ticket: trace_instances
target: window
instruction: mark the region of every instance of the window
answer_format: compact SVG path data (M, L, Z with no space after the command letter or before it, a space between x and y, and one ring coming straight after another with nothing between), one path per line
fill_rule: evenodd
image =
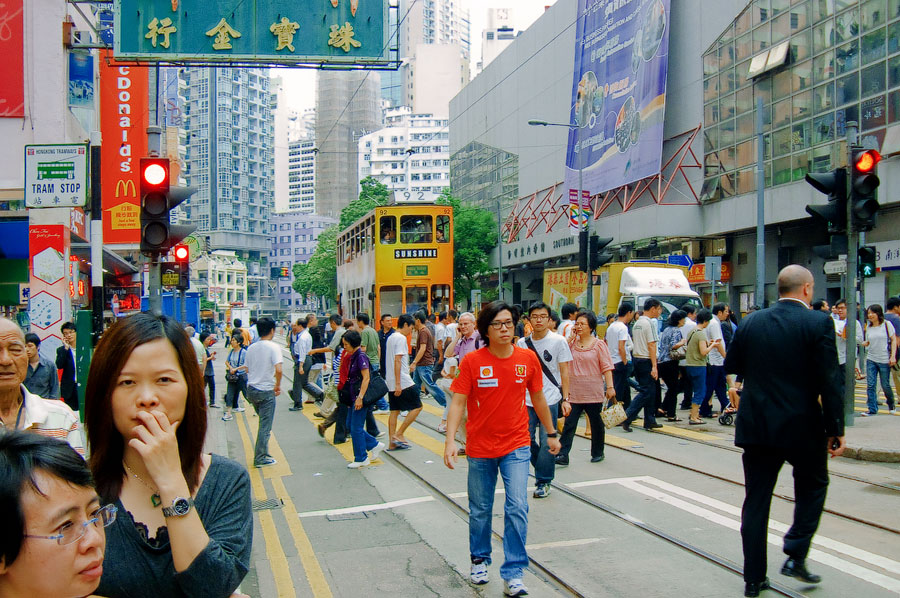
M396 243L396 220L394 216L382 216L380 220L380 240L381 244L392 244Z
M432 217L424 215L403 215L400 219L400 242L413 244L420 243L432 243Z
M450 217L447 215L439 215L436 219L436 241L439 243L447 243L450 239Z
M402 307L403 294L402 287L398 286L382 286L380 289L380 314L391 314L395 318L403 312Z
M427 311L428 305L428 287L407 287L405 295L406 297L406 314L413 314L420 310Z

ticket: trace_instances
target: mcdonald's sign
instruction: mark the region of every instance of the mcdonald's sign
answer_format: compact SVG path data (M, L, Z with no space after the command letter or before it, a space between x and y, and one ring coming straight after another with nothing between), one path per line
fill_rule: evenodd
M101 166L103 241L109 244L138 244L140 240L140 199L138 195L139 158L147 154L146 134L148 110L148 69L138 68L116 64L111 51L100 51L99 71L100 130L102 135L101 156Z

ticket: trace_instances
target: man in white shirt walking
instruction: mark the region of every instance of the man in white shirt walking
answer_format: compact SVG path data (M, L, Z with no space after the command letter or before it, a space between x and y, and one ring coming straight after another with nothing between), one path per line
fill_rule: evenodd
M709 353L708 358L706 385L706 393L700 411L700 417L705 418L712 417L712 410L711 399L714 391L719 401L722 412L728 407L729 401L727 397L726 380L724 365L726 353L726 348L722 330L723 325L731 326L728 320L729 308L725 303L717 303L712 307L713 317L706 329L707 340L711 343L719 340L714 350Z
M613 377L616 396L626 410L630 406L631 400L630 386L628 382L633 344L627 325L631 322L634 314L634 306L628 302L623 302L618 309L616 320L608 326L605 338L614 367Z
M572 332L575 324L578 307L572 303L566 303L560 308L562 321L558 331L561 336L567 340Z
M661 428L662 424L656 423L656 409L655 402L658 382L657 359L658 335L658 318L662 310L661 302L653 298L645 300L643 313L634 326L633 332L634 343L633 352L635 377L640 387L638 395L631 403L630 407L626 411L626 419L621 426L625 432L632 432L630 425L643 408L644 428L650 430Z
M386 357L385 380L389 390L388 397L390 408L389 423L390 445L388 451L409 449L411 445L405 440L404 433L415 420L421 411L422 407L419 390L410 375L409 366L409 351L407 340L413 329L414 318L406 313L398 317L396 330L387 338L385 353ZM398 419L401 411L409 412L403 422L397 427Z
M322 401L324 396L323 390L308 380L312 369L313 356L309 354L312 349L312 337L308 330L308 318L298 318L294 327L299 333L294 343L292 352L295 357L295 367L292 394L293 404L289 411L302 411L302 394L304 390L315 398L316 403Z
M276 398L281 392L282 365L283 359L281 347L272 341L275 329L275 323L271 318L263 317L257 323L257 328L260 335L259 340L247 348L246 363L248 370L248 379L247 398L254 408L259 417L259 423L253 464L257 467L273 465L277 462L268 452L268 443L274 417Z

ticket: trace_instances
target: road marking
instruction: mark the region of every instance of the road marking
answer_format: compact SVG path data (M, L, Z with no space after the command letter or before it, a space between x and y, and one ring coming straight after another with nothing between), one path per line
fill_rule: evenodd
M589 544L598 543L602 540L598 538L588 538L584 539L580 539L534 544L526 544L526 550L537 550L547 548L556 548L563 547L580 546Z
M715 513L704 507L675 497L658 490L643 485L639 482L648 480L625 479L620 482L622 486L649 497L735 531L740 531L740 521ZM900 593L900 581L843 559L816 549L811 549L807 558L886 589ZM782 546L783 537L774 533L769 533L766 538L771 545ZM842 544L818 535L816 543L825 547L823 540L832 542L832 546ZM858 558L857 554L872 554L854 547L850 547L855 554L844 553L853 558ZM677 487L680 494L690 493L692 499L704 496ZM773 523L786 530L788 526L776 521L770 520L770 527ZM730 511L737 508L725 503L720 503ZM703 497L710 501L715 500L708 497ZM888 560L881 556L880 560ZM832 548L840 552L844 551Z
M434 501L434 496L423 496L386 502L344 508L309 511L297 514L299 518L341 515L370 511L374 511L391 509L408 505Z
M411 426L405 431L404 435L409 441L426 449L443 459L444 453L444 442L436 439L431 436L420 431ZM376 415L376 420L387 426L388 419L389 415ZM403 418L398 417L398 428Z
M592 480L570 483L566 484L567 487L574 488L587 487L592 486L614 484L622 484L626 482L641 481L649 479L649 476L636 476L632 477L610 478L604 479Z
M347 442L336 445L333 442L336 426L332 425L326 431L325 440L345 458L347 462L351 462L355 460L353 452L352 443L348 436ZM303 404L302 414L315 426L324 421L323 419L314 417L313 413L320 408L314 404ZM372 460L370 465L380 465L384 463L381 459Z
M301 523L291 498L284 485L282 478L275 478L272 483L276 493L284 502L285 517L303 566L306 577L313 594L316 598L332 598L332 593L310 541Z
M710 434L664 424L660 431L666 434L696 440L721 440L721 437ZM643 427L643 419L636 419L632 424L633 427Z
M265 543L266 553L272 570L278 598L294 598L296 594L286 557L277 532L272 511L265 510L257 512ZM253 458L254 450L245 425L250 424L242 412L236 419L244 452L245 459L251 482L251 488L256 500L266 500L267 494L258 468L253 467Z

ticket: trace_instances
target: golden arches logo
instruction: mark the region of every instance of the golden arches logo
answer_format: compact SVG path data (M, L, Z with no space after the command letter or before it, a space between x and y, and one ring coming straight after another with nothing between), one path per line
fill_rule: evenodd
M132 180L121 180L121 179L116 182L115 193L116 198L120 197L120 194L126 197L137 197L134 181Z

